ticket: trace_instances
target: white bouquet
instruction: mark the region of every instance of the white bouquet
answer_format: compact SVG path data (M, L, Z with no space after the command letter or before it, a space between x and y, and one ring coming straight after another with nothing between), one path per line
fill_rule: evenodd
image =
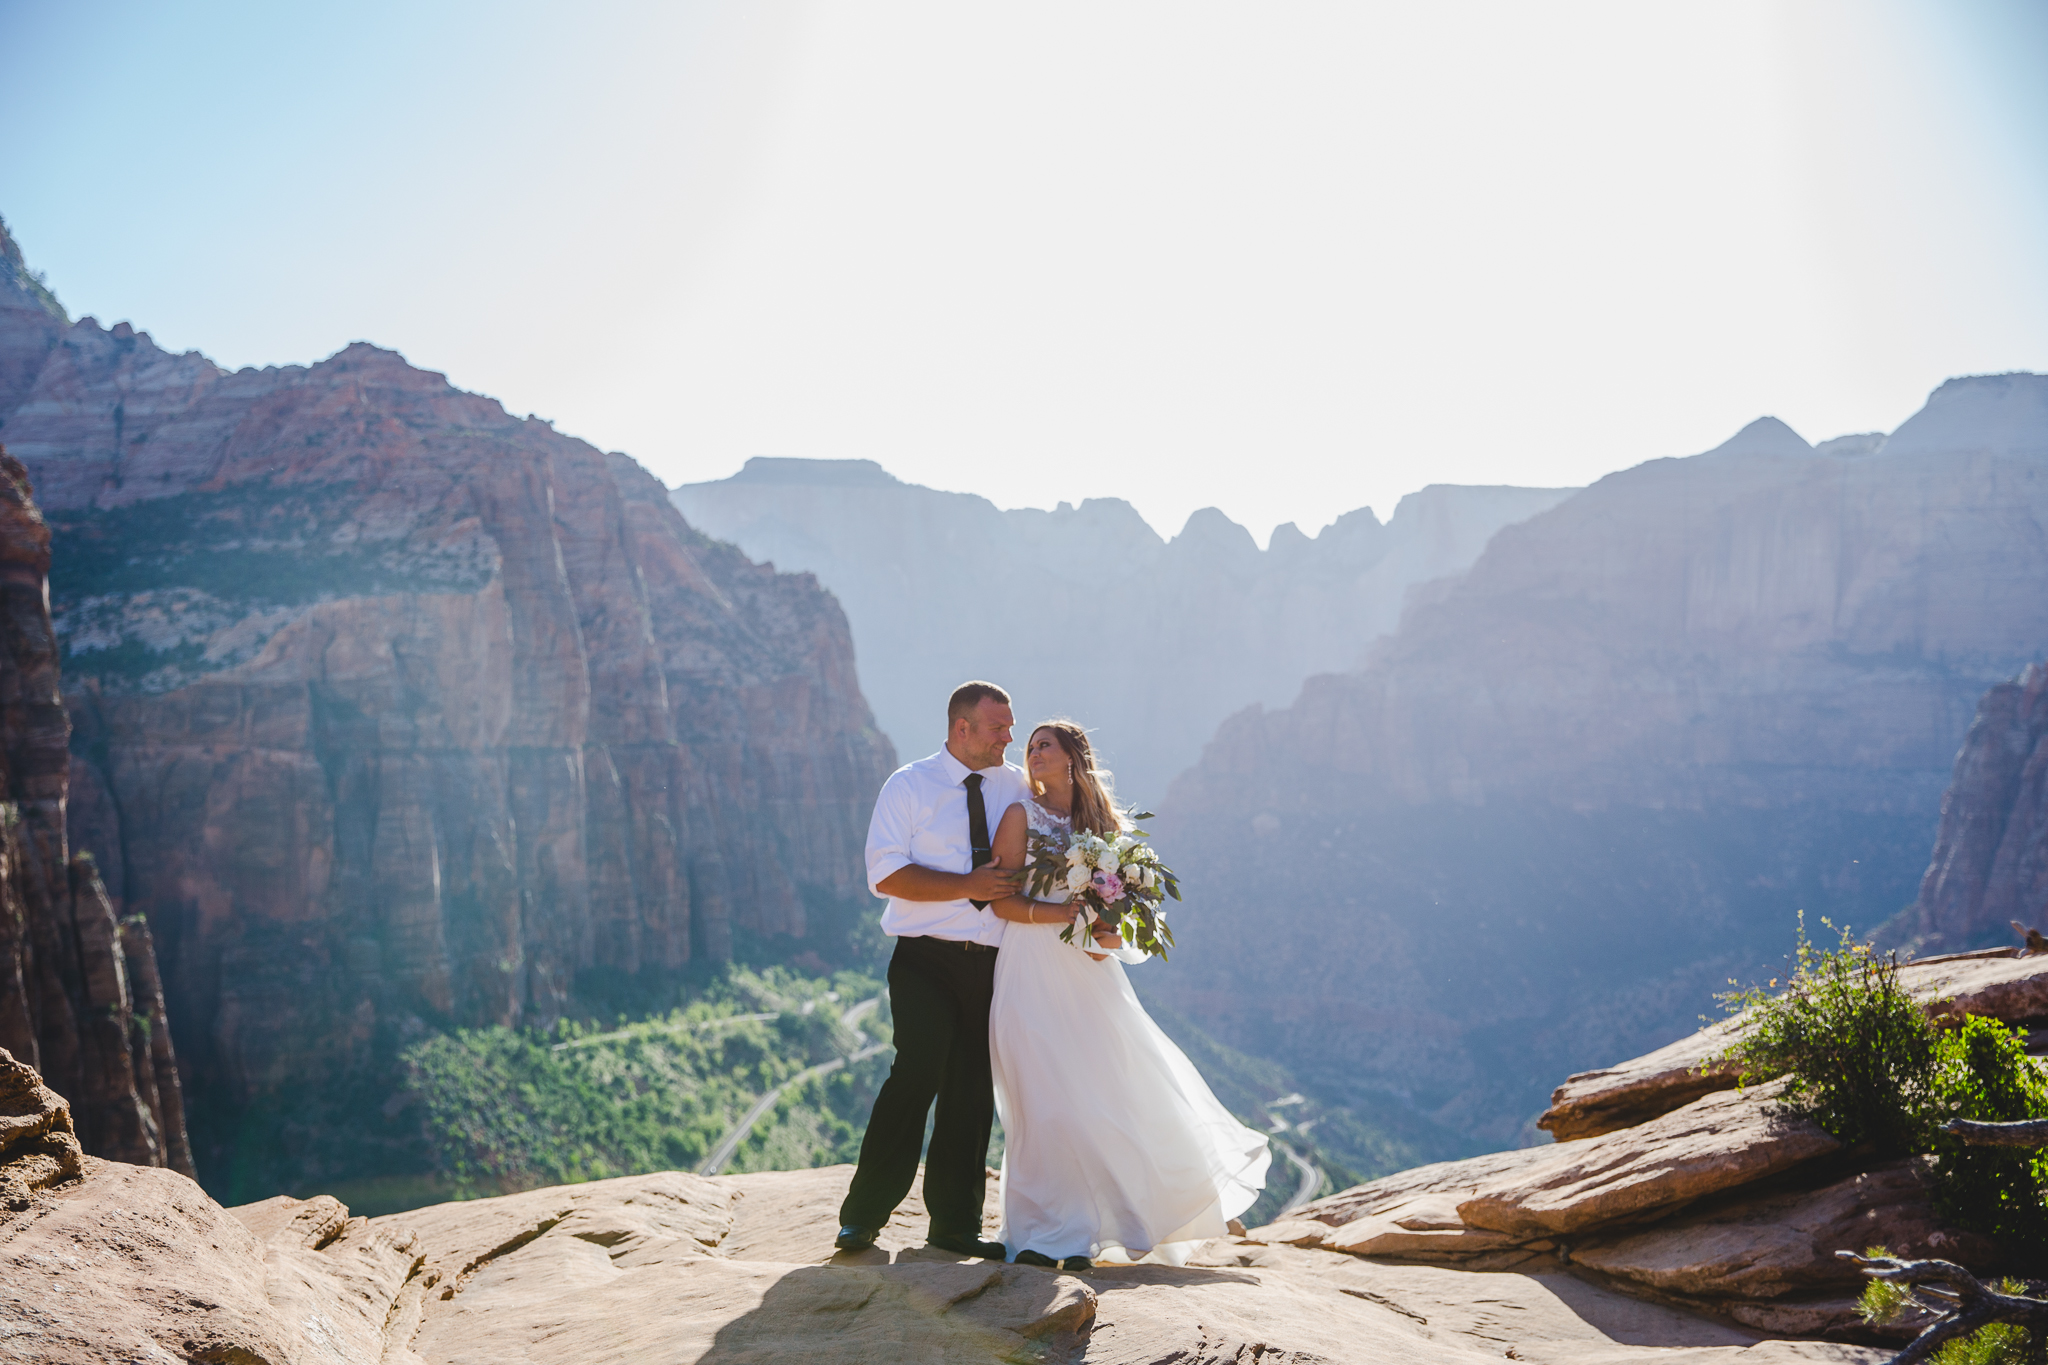
M1146 842L1142 829L1126 829L1105 837L1081 831L1064 840L1036 833L1030 839L1028 884L1033 897L1044 898L1063 886L1082 913L1061 935L1070 943L1077 928L1092 935L1096 927L1120 935L1125 943L1164 959L1174 940L1162 909L1166 898L1180 899L1177 878ZM1151 815L1141 812L1132 818L1147 819Z

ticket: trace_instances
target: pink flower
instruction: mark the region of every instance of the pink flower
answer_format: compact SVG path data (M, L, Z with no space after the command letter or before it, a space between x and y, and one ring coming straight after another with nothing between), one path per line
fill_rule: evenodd
M1097 870L1091 879L1091 885L1106 904L1112 904L1121 899L1124 893L1123 883L1113 871Z

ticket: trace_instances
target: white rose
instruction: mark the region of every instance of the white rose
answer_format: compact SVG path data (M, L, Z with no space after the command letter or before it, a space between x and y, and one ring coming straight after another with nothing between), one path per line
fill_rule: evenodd
M1090 871L1086 866L1078 865L1069 869L1066 879L1066 885L1070 892L1079 892L1089 884L1090 878Z
M1070 867L1084 865L1087 859L1086 849L1077 841L1066 850L1066 861Z

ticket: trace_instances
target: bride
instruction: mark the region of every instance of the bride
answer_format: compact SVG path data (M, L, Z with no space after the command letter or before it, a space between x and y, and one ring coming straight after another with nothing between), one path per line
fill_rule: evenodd
M1072 945L1059 937L1076 913L1063 886L1049 903L1018 894L992 906L1008 924L996 962L989 1034L997 1109L1006 1138L1000 1186L1006 1248L1018 1263L1086 1270L1095 1259L1184 1261L1192 1242L1227 1235L1226 1221L1251 1206L1264 1184L1270 1156L1265 1137L1241 1125L1224 1109L1186 1058L1145 1013L1130 985L1123 966L1146 956L1104 932L1092 945L1078 929ZM1124 824L1082 728L1062 719L1037 726L1026 745L1026 768L1035 796L1006 810L991 844L1003 867L1025 866L1028 834L1110 833Z

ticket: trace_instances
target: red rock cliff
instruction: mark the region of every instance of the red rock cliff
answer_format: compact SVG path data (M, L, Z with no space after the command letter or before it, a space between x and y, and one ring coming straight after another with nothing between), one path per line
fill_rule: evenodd
M221 1138L248 1109L311 1079L361 1075L422 1028L531 1022L670 980L693 959L725 960L748 938L782 954L823 953L867 913L859 860L868 808L894 757L859 693L844 615L811 577L780 575L691 530L647 472L363 343L312 366L224 372L196 353L172 356L129 327L65 322L17 289L0 313L0 356L34 372L0 413L8 441L37 480L56 537L54 599L76 729L72 841L98 855L117 908L145 915L163 948L166 990L197 1089L195 1126Z
M1956 760L1952 784L1943 798L1936 845L1909 922L1909 934L1934 951L1965 949L2011 942L2011 921L2042 929L2048 906L2048 664L2033 663L2016 680L1993 687L1984 697Z
M0 1046L78 1095L75 1127L86 1150L102 1157L193 1172L179 1082L148 926L140 920L120 924L91 860L68 852L65 822L70 727L59 692L59 670L46 589L51 533L31 498L26 471L0 446Z

